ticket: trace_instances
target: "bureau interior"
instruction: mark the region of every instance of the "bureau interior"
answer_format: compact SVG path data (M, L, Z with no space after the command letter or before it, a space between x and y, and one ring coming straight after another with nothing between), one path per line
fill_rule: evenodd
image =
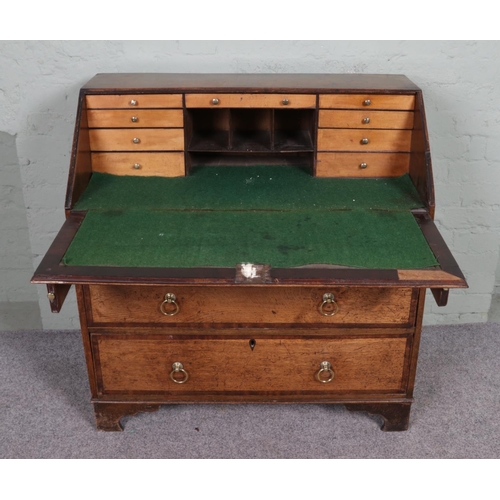
M434 268L439 265L412 211L433 211L433 195L421 98L413 92L390 95L378 93L335 94L227 93L165 93L83 96L73 178L69 180L67 211L85 212L86 216L61 262L68 266L168 267L233 267L245 261L280 267L319 265L379 269L413 269Z

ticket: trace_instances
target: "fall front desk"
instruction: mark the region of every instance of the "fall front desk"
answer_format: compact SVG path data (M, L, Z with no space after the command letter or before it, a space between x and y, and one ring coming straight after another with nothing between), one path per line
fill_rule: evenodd
M99 74L80 91L66 202L66 221L31 281L46 284L52 312L59 312L71 284L76 287L89 379L98 430L121 430L120 418L175 403L342 403L348 408L383 416L383 430L406 430L413 394L426 287L431 289L438 305L446 305L450 288L463 288L468 285L433 222L434 190L422 92L403 75L243 75Z

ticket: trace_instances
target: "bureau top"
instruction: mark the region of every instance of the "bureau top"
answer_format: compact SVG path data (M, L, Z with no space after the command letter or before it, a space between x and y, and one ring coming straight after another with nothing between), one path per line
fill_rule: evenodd
M218 92L222 91L231 92L280 92L284 91L305 92L356 92L360 91L386 93L407 93L421 90L404 75L369 74L209 74L147 73L102 73L96 75L81 88L85 93L118 92L172 92L189 91Z

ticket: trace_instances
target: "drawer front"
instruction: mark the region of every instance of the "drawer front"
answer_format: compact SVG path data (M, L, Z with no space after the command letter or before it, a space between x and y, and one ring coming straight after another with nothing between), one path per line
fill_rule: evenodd
M116 175L155 176L168 177L185 176L184 153L153 153L145 152L143 153L92 153L91 158L92 166L92 170L96 172L106 173Z
M138 110L89 110L87 114L88 122L88 127L93 128L162 128L183 127L183 117L182 110L149 110L140 109Z
M409 172L409 153L317 153L316 176L321 177L398 177Z
M312 108L316 107L316 95L292 94L215 94L186 94L185 99L187 108L285 108Z
M125 95L86 95L86 104L88 109L104 109L125 108L129 109L148 108L182 108L182 94L129 94Z
M89 129L90 143L91 151L182 151L184 148L184 134L183 129L142 129L138 130L116 129Z
M319 113L319 122L318 126L322 128L342 128L346 129L350 128L387 129L413 129L413 112L389 111L367 111L321 110Z
M307 324L330 325L410 325L414 321L416 297L411 288L334 288L312 287L286 287L270 286L256 287L240 285L230 287L188 286L129 286L93 285L88 287L91 310L90 324L140 325L199 324L287 324L294 325ZM332 313L338 305L338 310L333 316L326 316L320 313L324 293L333 293L335 304L324 304L324 312ZM179 312L172 316L164 315L160 309L167 293L173 293L176 297L175 303L164 302L163 308L166 313L174 313L178 305Z
M393 110L414 110L415 95L395 95L373 94L331 94L329 95L320 95L319 102L319 108L342 109L370 109Z
M161 339L156 336L145 338L129 336L93 334L92 339L94 355L98 362L97 371L98 385L102 394L125 393L184 393L204 391L222 392L275 391L304 391L337 392L369 391L394 392L402 390L407 338L321 339L261 339L188 340L182 341ZM332 372L327 369L318 374L323 361L330 363ZM182 367L173 373L173 363L181 363ZM333 379L329 382L321 382L316 379L317 374L323 380ZM179 381L187 380L183 383L175 383L170 376Z
M411 144L411 131L407 130L379 130L329 129L318 129L318 150L323 151L386 151L409 152Z

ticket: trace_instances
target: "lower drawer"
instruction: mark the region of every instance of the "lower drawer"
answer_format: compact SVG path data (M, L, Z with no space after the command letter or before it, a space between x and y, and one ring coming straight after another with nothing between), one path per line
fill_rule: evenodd
M92 345L96 364L97 384L101 395L121 394L184 393L198 392L299 391L341 392L366 391L394 392L402 390L407 338L288 339L284 338L169 340L153 334L147 338L114 334L92 334Z

